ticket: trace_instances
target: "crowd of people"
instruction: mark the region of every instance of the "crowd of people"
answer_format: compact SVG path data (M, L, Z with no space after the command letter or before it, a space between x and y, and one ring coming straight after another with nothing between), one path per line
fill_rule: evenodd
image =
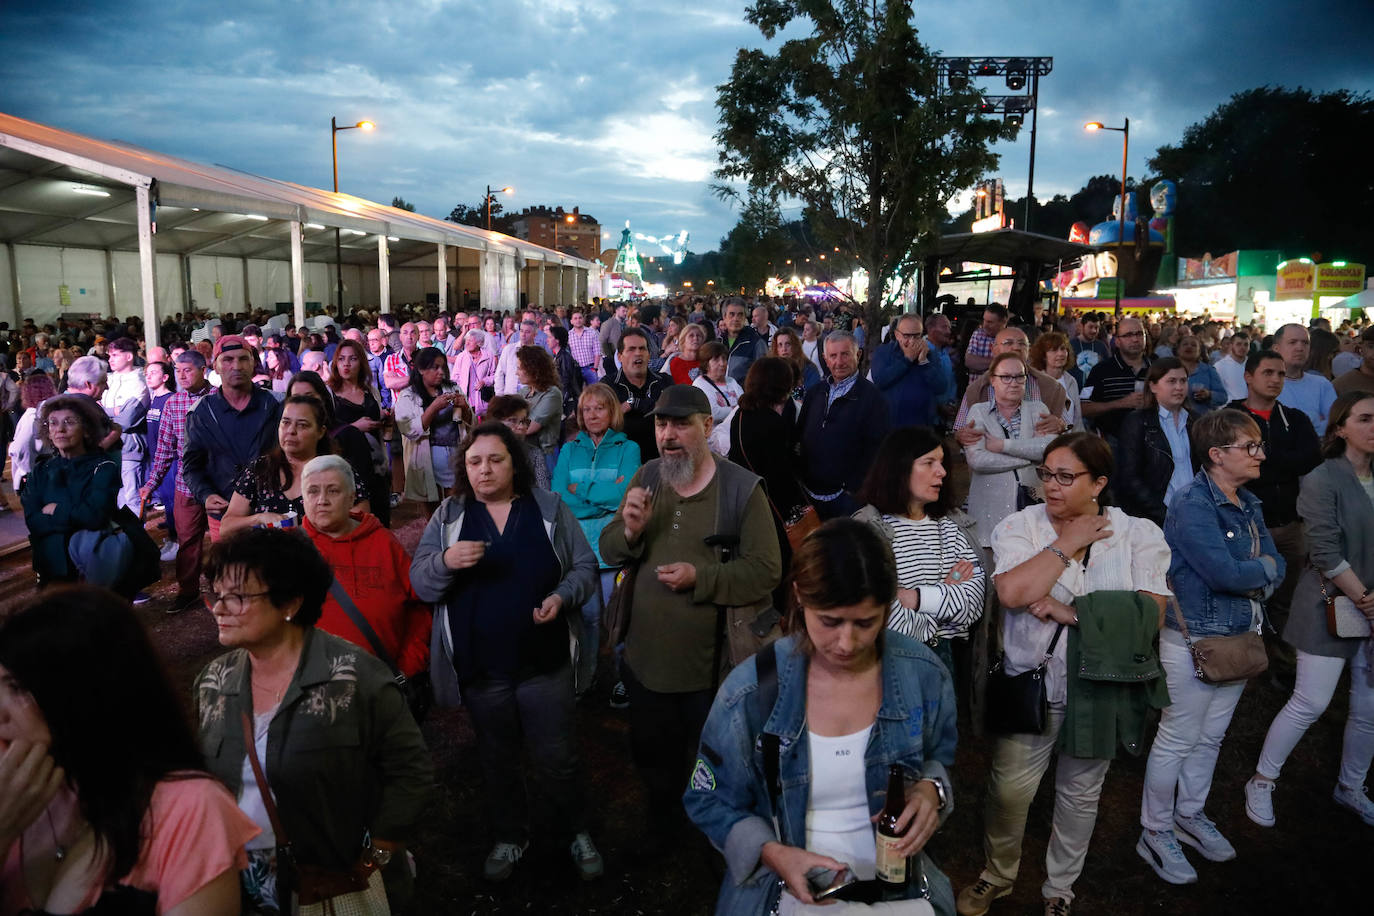
M0 915L123 906L144 913L385 913L406 908L415 869L407 845L430 797L435 773L419 727L431 704L465 707L476 738L490 843L484 878L510 880L536 837L525 786L537 779L576 873L591 881L608 871L592 835L576 712L598 681L627 718L631 755L646 792L644 853L670 853L699 830L725 859L718 913L808 914L838 874L872 888L882 876L873 833L891 766L905 774L897 850L916 876L874 910L983 916L1018 878L1030 804L1054 759L1054 807L1041 888L1048 916L1070 913L1112 760L1122 752L1147 758L1136 854L1166 883L1195 883L1197 858L1222 863L1239 855L1206 807L1219 752L1249 676L1265 676L1290 695L1258 750L1243 806L1254 824L1274 827L1281 771L1350 668L1350 702L1332 800L1374 827L1366 784L1374 748L1374 327L1316 321L1265 329L1209 320L1063 315L1019 326L999 304L973 314L906 314L872 329L847 304L695 297L550 309L327 313L300 329L262 312L168 321L152 336L136 321L5 328L1 423L30 539L39 596L0 620ZM130 604L145 604L165 565L177 588L162 610L209 615L225 650L196 677L190 721ZM982 873L957 891L924 847L966 791L955 777L985 785ZM954 774L959 722L991 743L989 772ZM390 529L403 501L426 522L413 552Z

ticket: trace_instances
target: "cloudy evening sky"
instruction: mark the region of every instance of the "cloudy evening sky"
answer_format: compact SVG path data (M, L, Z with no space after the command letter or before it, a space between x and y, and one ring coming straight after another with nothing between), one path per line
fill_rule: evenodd
M713 249L736 216L708 190L715 159L715 86L726 79L736 47L761 45L761 36L743 21L744 0L575 0L259 2L4 0L0 4L0 111L102 138L118 139L193 160L217 163L321 188L330 186L329 118L376 120L377 132L340 135L341 187L382 203L399 194L429 216L444 217L457 202L477 204L487 184L516 186L507 206L577 204L612 228L629 218L636 230L655 235L690 229L694 251ZM1235 92L1263 84L1374 90L1374 32L1368 0L1216 0L1201 2L951 0L916 4L916 21L924 42L939 54L1053 56L1054 72L1041 81L1036 196L1074 192L1090 175L1118 173L1120 136L1084 134L1083 121L1132 119L1130 172L1140 176L1146 158ZM1001 174L1012 198L1025 192L1029 129L1016 144L1003 144Z

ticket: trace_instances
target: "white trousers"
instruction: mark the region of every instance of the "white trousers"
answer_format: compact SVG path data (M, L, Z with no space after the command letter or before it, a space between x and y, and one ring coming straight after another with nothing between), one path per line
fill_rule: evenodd
M1163 712L1157 735L1148 756L1141 807L1141 825L1151 831L1173 830L1175 813L1182 817L1191 817L1203 812L1211 786L1220 747L1245 686L1243 681L1217 685L1207 684L1195 676L1192 657L1180 634L1171 629L1164 629L1160 638L1160 657L1166 676L1171 703Z
M1257 773L1268 779L1277 779L1285 762L1307 730L1325 711L1333 695L1345 664L1345 659L1314 655L1298 650L1296 682L1292 696L1276 716L1268 731L1257 766ZM1369 646L1363 645L1351 661L1350 706L1345 728L1339 780L1344 787L1357 788L1363 785L1374 755L1374 682L1369 659Z
M1064 718L1064 706L1051 706L1045 734L1001 736L995 741L985 813L985 866L981 878L1002 888L1014 884L1018 871L1028 810L1055 751L1056 739ZM1083 870L1098 811L1098 803L1110 760L1077 758L1060 754L1056 768L1053 825L1046 856L1047 879L1042 887L1043 897L1073 899L1072 886Z

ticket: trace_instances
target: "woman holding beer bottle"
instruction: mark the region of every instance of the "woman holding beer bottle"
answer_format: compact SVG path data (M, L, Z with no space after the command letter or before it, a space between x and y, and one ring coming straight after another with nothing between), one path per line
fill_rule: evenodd
M723 683L709 715L684 803L690 818L725 856L728 872L717 901L717 914L783 914L836 913L831 900L873 900L876 912L953 914L955 905L949 882L922 850L952 808L952 793L946 770L953 762L956 736L954 695L948 671L925 645L885 627L898 582L891 552L869 525L837 518L811 534L794 556L793 577L798 607L792 610L788 636L737 667ZM860 883L828 895L852 877Z

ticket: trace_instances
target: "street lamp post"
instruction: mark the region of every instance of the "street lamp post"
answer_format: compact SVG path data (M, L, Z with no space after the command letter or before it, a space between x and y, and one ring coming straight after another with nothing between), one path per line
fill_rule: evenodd
M333 177L333 190L336 195L339 191L337 144L337 132L352 129L361 129L368 132L375 128L375 124L368 120L360 121L352 125L338 126L336 117L331 117L331 134ZM343 302L343 289L341 269L341 229L336 226L335 233L336 261L336 306L340 315L344 313Z
M492 188L489 184L486 189L485 203L486 213L486 227L489 232L491 229L491 205L493 197ZM510 194L514 193L515 189L509 185L498 189L499 193L505 193Z
M1118 320L1122 314L1121 293L1123 283L1122 266L1125 243L1124 227L1125 221L1127 186L1127 171L1129 136L1129 118L1124 118L1123 127L1109 127L1100 122L1088 122L1084 128L1090 131L1107 130L1121 132L1123 136L1121 190L1119 208L1119 231L1118 236L1116 290L1114 315Z
M559 251L558 237L559 225L559 220L555 219L553 222L554 238L554 250ZM568 223L572 223L576 220L572 214L566 214L562 219Z

